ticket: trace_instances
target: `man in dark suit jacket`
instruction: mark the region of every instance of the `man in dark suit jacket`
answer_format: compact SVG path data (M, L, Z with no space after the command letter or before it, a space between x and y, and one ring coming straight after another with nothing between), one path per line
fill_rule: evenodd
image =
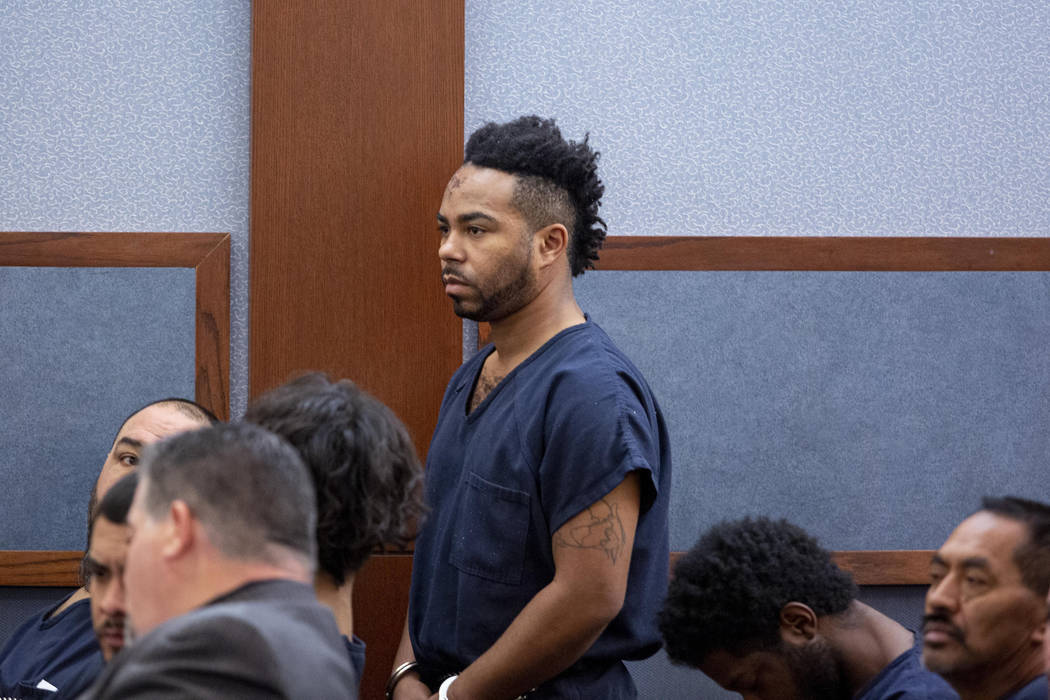
M141 478L128 518L132 531L124 574L131 632L139 639L116 656L84 698L185 698L204 697L269 698L356 698L356 681L332 614L317 602L311 586L315 557L315 507L310 478L295 450L278 437L254 425L220 425L165 440L147 451L140 469Z

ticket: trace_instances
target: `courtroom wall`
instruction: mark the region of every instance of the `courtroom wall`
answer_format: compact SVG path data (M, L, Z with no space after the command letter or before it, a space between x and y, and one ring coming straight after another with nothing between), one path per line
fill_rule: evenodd
M249 193L250 3L246 0L194 0L176 3L153 0L90 2L28 0L6 4L0 16L0 205L0 231L177 232L225 232L231 234L231 414L241 414L247 398L247 313ZM117 290L112 303L122 304Z
M606 0L513 2L509 0L467 0L465 130L528 112L557 118L567 136L580 139L587 131L599 151L606 192L602 212L612 236L1050 236L1050 71L1046 70L1050 16L1037 0L948 4L934 2L784 3L768 0L691 2ZM995 389L972 404L949 403L950 391L932 394L898 448L918 460L937 456L926 475L948 468L962 451L969 460L963 475L943 474L944 498L934 517L914 520L876 501L894 488L887 480L870 484L877 499L858 514L880 524L868 530L849 511L859 500L834 503L836 487L890 477L856 462L814 472L805 447L847 440L807 422L796 423L796 444L782 431L766 442L763 424L808 394L754 393L755 384L779 362L812 374L814 394L858 381L871 388L877 380L849 356L827 360L846 374L821 380L820 358L805 353L858 339L855 326L841 340L832 317L848 302L860 313L887 307L885 281L860 276L845 299L817 294L782 312L794 292L826 284L811 276L775 273L765 277L721 273L597 272L579 282L585 310L619 336L645 368L669 414L677 469L672 514L674 547L682 547L712 520L741 511L789 515L820 532L833 548L930 547L945 535L946 521L975 506L979 486L959 487L978 461L989 469L987 485L1017 486L993 473L1022 460L1029 471L1045 442L990 438L981 447L945 443L942 453L922 441L924 431L987 415L999 400L1010 406L992 429L1020 433L1047 409L1037 392L1014 404L995 381L1016 381L995 369L967 391ZM632 667L644 697L723 696L709 684L658 659ZM915 625L922 588L868 589L863 595L906 623ZM755 474L734 475L722 458L728 454L746 464L765 464L746 509L732 493ZM837 473L837 480L791 505L776 488L793 472L809 485ZM891 342L881 344L883 367L915 367L922 343L908 342L898 351ZM939 327L936 313L915 296L902 307L914 328ZM919 296L938 284L966 286L965 280L909 277L906 287ZM966 300L947 299L942 331L967 318ZM809 342L793 343L778 332L795 323L810 324ZM727 426L749 395L752 424ZM1014 358L1030 356L1045 383L1048 370L1024 348L1013 347ZM944 361L956 359L967 343L982 347L981 335L970 335ZM1025 323L1005 341L1033 342ZM1045 277L1021 294L1022 300L1040 295ZM762 400L780 401L772 413L762 414ZM1004 319L1018 312L1008 292ZM471 348L474 329L466 327L465 353ZM902 513L925 512L913 500ZM779 326L747 327L772 318ZM710 506L687 511L688 501ZM982 321L968 330L991 331ZM704 381L711 368L726 370ZM712 399L732 402L720 410ZM732 303L748 305L737 315Z

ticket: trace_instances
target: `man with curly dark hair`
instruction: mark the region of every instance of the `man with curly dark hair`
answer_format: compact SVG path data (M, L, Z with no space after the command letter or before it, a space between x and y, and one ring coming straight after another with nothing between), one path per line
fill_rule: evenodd
M297 449L313 478L317 499L317 522L318 568L313 581L318 599L334 612L358 679L362 677L365 660L365 643L353 633L352 589L354 576L375 549L382 547L402 548L411 542L424 511L422 499L422 469L406 428L388 407L347 380L334 381L322 373L310 373L292 380L258 397L249 406L243 420L262 426L284 438Z
M649 657L660 645L654 618L667 583L667 509L671 470L667 437L661 413L642 375L576 304L571 279L593 265L606 232L597 210L604 189L596 171L597 155L586 142L566 141L553 121L529 115L504 124L486 124L469 137L464 162L447 184L437 217L440 239L438 252L445 292L458 316L489 323L491 342L454 374L445 395L427 459L426 495L432 510L416 544L408 619L387 694L400 700L437 696L454 700L516 698L634 698L637 693L623 660Z
M1050 505L1017 497L985 498L979 511L961 522L931 559L931 584L927 593L923 629L923 664L947 680L964 700L1047 700L1048 692L1044 653L1047 615L1047 596L1050 589Z
M659 620L668 655L674 662L698 668L726 689L755 700L831 700L949 699L958 697L942 679L922 668L914 633L856 599L857 589L850 575L838 568L813 537L786 520L759 518L725 522L711 528L675 565L673 577Z

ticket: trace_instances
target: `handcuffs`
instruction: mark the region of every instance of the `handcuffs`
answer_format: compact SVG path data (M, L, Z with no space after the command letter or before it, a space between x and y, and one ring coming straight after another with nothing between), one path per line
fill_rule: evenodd
M395 687L405 675L418 669L420 665L415 661L407 661L396 668L389 678L385 688L385 696L386 700L393 700ZM458 678L458 674L451 674L444 679L441 684L438 691L438 696L439 700L449 700L447 692L455 679ZM527 700L528 693L519 696L514 700Z

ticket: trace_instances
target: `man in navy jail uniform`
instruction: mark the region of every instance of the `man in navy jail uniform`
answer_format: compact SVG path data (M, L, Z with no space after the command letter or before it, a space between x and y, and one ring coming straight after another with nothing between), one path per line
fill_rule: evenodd
M850 575L838 568L813 537L786 520L759 518L720 523L703 534L695 546L676 563L668 595L659 618L668 655L674 662L700 669L722 687L752 700L951 700L958 697L942 678L922 668L915 633L856 599L857 589Z
M623 660L647 658L660 647L655 615L666 588L668 559L667 514L671 472L670 453L663 417L643 376L575 301L571 279L593 265L606 233L597 209L604 189L596 173L597 155L586 142L566 141L553 121L533 116L481 127L468 139L464 162L448 183L438 212L439 258L445 291L459 317L489 323L491 343L463 365L448 384L427 458L426 495L431 512L416 543L408 619L387 689L398 700L430 697L496 700L503 698L633 698L637 693Z

